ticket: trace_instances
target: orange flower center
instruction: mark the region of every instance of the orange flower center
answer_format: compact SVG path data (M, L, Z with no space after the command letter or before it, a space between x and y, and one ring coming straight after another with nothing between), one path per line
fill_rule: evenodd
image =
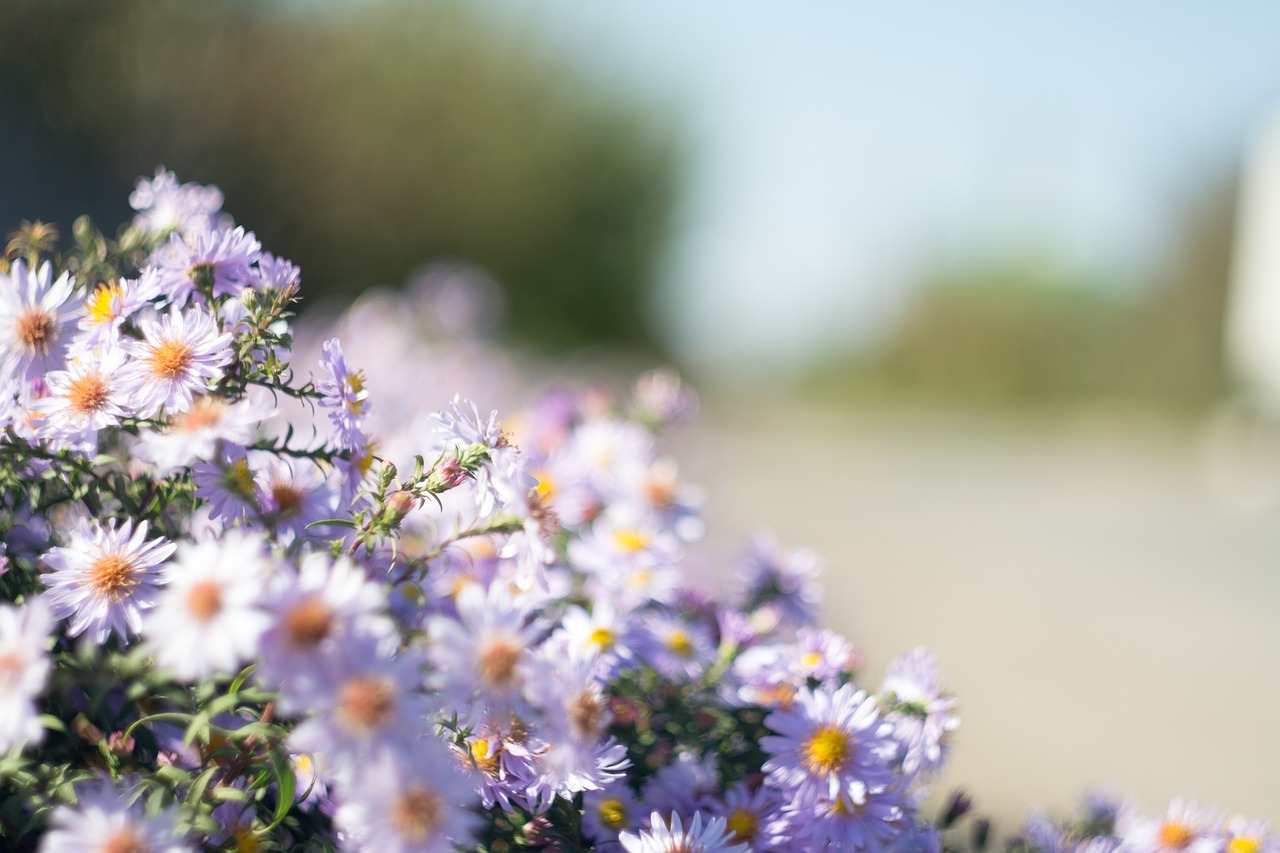
M180 341L174 340L167 340L158 344L152 349L148 359L153 376L161 380L172 381L181 378L188 370L192 361L192 353L190 347Z
M115 554L106 554L101 556L90 565L87 572L88 585L100 595L118 601L125 597L138 583L137 568L132 561Z
M276 507L277 516L285 517L296 514L302 505L302 492L290 484L277 482L271 485L271 494Z
M288 610L283 619L283 630L294 648L308 649L316 647L329 636L333 625L333 609L318 597L310 596Z
M92 414L103 408L109 397L109 386L96 374L87 374L73 380L69 385L67 391L67 398L69 406L74 413L84 416Z
M23 347L31 354L48 352L49 344L54 336L54 318L43 312L36 310L30 310L20 316L16 325L17 335Z
M172 424L173 429L178 432L191 433L218 425L222 420L227 407L214 397L204 396L195 400L190 410L174 417Z
M391 686L385 680L369 677L355 676L345 684L340 691L337 716L351 728L361 732L369 733L385 725L391 716L394 708L394 694Z
M1180 850L1189 846L1194 837L1193 832L1187 827L1175 821L1162 825L1159 834L1159 841L1162 846Z
M220 612L222 608L222 590L220 585L211 580L204 580L193 585L188 593L187 600L187 608L198 621L207 622Z
M436 793L419 784L411 787L399 797L391 811L390 822L400 836L406 840L414 842L422 842L431 839L439 830L444 820L446 811L443 801Z
M568 704L568 712L570 721L576 734L583 738L593 737L598 731L605 718L605 710L603 702L590 692L584 691L577 694Z
M515 680L522 650L521 646L507 637L499 636L488 639L480 651L477 669L482 680L487 684L498 687L510 686Z
M139 838L131 828L125 828L107 838L100 848L103 853L147 853L148 847L144 840Z

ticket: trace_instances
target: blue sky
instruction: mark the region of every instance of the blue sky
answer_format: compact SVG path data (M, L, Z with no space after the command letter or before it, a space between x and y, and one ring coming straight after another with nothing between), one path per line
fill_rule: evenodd
M1089 276L1129 280L1160 258L1179 210L1205 190L1231 177L1249 135L1280 103L1280 3L1018 3L668 2L664 0L547 0L529 5L493 4L513 24L539 30L589 70L638 91L658 109L676 115L691 155L681 212L655 313L679 351L703 367L795 364L820 351L862 340L882 329L924 271L957 260L1036 253Z

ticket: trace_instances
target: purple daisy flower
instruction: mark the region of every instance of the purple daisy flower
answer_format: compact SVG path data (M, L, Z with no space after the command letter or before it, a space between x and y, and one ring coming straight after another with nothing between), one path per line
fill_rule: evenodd
M598 791L588 791L584 793L583 828L586 835L600 844L617 841L620 831L639 825L642 818L642 809L638 799L629 786L619 783Z
M761 748L771 756L763 766L768 784L793 794L795 799L808 803L845 797L857 801L858 793L886 785L891 779L888 763L898 750L878 712L878 699L846 683L834 691L823 686L816 690L802 688L797 692L792 709L772 712L765 720L765 725L779 735L760 738Z
M94 643L103 644L113 631L123 643L142 630L142 613L155 605L160 566L173 552L177 545L160 538L147 541L148 524L144 520L134 529L132 520L106 526L82 520L79 527L72 531L67 547L55 547L43 556L44 563L54 570L41 578L50 589L45 597L56 617L70 619L68 635L74 637L86 632Z
M744 782L738 782L726 790L722 800L717 800L710 805L711 814L725 819L727 828L736 841L748 843L753 850L761 851L786 848L775 848L769 840L770 830L778 821L783 802L779 791L764 785L758 785L754 790Z
M298 267L286 259L280 258L269 252L263 252L258 256L255 287L272 290L294 290L300 285L300 271Z
M183 232L208 229L212 227L223 202L223 195L217 187L200 185L193 183L179 184L174 172L166 170L161 165L152 180L139 179L129 199L130 206L138 212L133 225L150 234L161 235L174 231Z
M960 721L956 714L957 700L943 690L937 676L937 662L935 656L924 648L917 648L913 652L894 661L888 668L883 688L889 711L886 718L893 726L893 737L903 746L902 767L904 774L913 775L918 772L933 772L941 768L947 746Z
M902 796L894 786L863 793L855 790L852 796L844 793L830 800L824 799L812 804L791 801L784 808L784 819L789 828L792 842L801 842L804 849L825 849L882 851L901 833L907 809Z
M349 371L338 337L324 342L321 363L323 377L315 386L322 396L320 405L330 410L329 415L334 427L335 443L339 448L348 449L363 447L366 442L363 432L363 425L371 409L362 371Z
M257 260L262 247L254 235L241 227L230 229L197 231L189 238L177 233L171 236L169 244L158 250L154 257L162 279L162 286L169 304L182 309L194 294L210 293L213 297L235 294L252 279L251 267Z

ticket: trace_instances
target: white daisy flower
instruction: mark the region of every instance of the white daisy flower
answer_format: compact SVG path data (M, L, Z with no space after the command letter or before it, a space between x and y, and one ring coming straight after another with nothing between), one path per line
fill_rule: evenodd
M268 625L267 613L260 606L268 566L260 540L236 531L227 531L220 539L182 545L159 579L164 588L146 621L148 642L157 664L174 672L183 681L194 681L216 673L232 673L257 656L259 638Z
M183 232L203 230L213 227L223 204L223 195L216 186L205 186L193 183L179 184L175 173L159 166L153 179L139 179L129 199L130 206L139 213L134 219L134 225L149 234L161 235L174 231Z
M0 605L0 752L8 752L12 747L25 743L40 743L44 734L35 700L44 689L51 667L47 644L54 627L54 620L43 597L35 597L20 606Z
M50 820L50 829L41 840L40 853L185 853L195 849L175 836L175 815L169 810L155 816L146 816L128 790L115 787L105 780L79 787L76 806L62 805L53 809Z
M13 369L31 379L62 366L65 354L66 327L73 323L77 305L67 303L74 288L74 279L65 271L55 282L52 265L46 262L36 270L30 270L22 259L14 262L7 275L0 273L0 351L9 353L14 360Z
M640 831L639 835L629 832L621 832L619 838L623 849L629 853L748 853L748 844L732 844L733 834L727 831L725 818L710 818L704 827L701 812L696 813L688 827L683 826L679 814L671 813L669 825L656 810L651 816L649 829Z
M229 524L260 512L255 477L243 450L221 454L212 462L199 462L192 467L192 475L196 496L206 503L211 518Z
M137 341L126 341L123 345L131 360L121 372L120 378L125 392L132 399L133 405L143 416L154 416L164 410L174 413L190 410L195 396L222 376L222 367L232 359L231 334L219 333L213 314L193 306L182 313L175 309L157 321L142 320L139 325L144 339Z
M305 557L296 573L287 569L278 576L268 597L269 626L262 639L263 653L254 676L270 689L280 689L282 710L289 711L295 695L306 695L314 685L332 682L338 674L332 670L337 650L361 636L382 641L394 636L394 626L385 613L386 596L380 585L372 582L358 566L346 558L335 559L323 553L312 553Z
M67 546L54 548L43 555L43 562L53 570L41 578L50 589L46 597L55 617L70 619L67 635L74 637L87 632L94 643L103 644L114 631L123 643L142 629L142 612L154 606L159 565L173 553L176 544L160 538L147 540L148 524L144 521L135 529L131 520L105 525L81 520L79 526L71 532Z
M428 656L434 670L429 680L446 704L465 705L475 699L472 715L499 714L507 709L518 710L523 704L521 694L528 678L532 649L542 628L531 620L527 602L511 594L506 584L494 583L487 591L477 584L466 585L456 596L458 619L440 615L432 618L427 625L429 641Z
M293 730L288 739L288 747L291 752L309 753L316 757L327 774L341 781L349 781L352 774L383 750L403 751L429 731L429 715L438 708L420 692L420 660L411 653L403 653L390 660L379 658L377 646L370 642L359 642L335 651L334 671L343 673L331 682L313 685L314 694L299 697L296 707L308 708L313 714Z
M108 346L92 353L84 353L70 362L65 370L53 371L46 376L47 395L31 403L31 408L42 415L38 427L41 435L76 445L95 447L98 431L116 425L129 414L117 375L125 360L123 352L117 348Z
M142 432L134 454L155 464L159 476L179 468L216 459L219 442L242 446L250 444L256 436L261 423L276 414L270 399L248 397L232 403L215 395L203 395L193 399L191 407L173 416L166 430L147 430Z
M443 853L473 845L471 835L479 821L471 808L476 797L467 791L467 781L458 771L447 748L434 739L421 739L401 756L384 751L355 775L354 784L344 790L344 797L334 816L335 825L346 835L343 849L389 853Z
M146 267L137 279L121 279L100 283L85 299L78 325L79 331L72 343L73 351L89 350L109 343L114 344L119 343L119 328L126 320L159 294L159 280L154 267Z

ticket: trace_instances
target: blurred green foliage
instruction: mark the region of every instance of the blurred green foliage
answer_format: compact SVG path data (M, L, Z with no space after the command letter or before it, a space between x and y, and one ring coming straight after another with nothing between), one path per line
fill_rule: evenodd
M650 347L642 310L674 196L677 164L669 126L634 101L596 85L517 28L462 2L363 2L299 4L170 0L4 0L0 5L0 95L18 119L36 122L123 199L134 178L163 163L185 180L218 184L235 218L256 231L266 247L301 264L306 292L351 296L369 285L400 282L421 263L456 256L488 268L508 292L508 325L521 340L553 349L604 341Z
M915 396L952 404L999 405L1099 399L1176 409L1195 409L1215 400L1227 387L1222 355L1222 332L1230 267L1236 188L1228 183L1199 199L1185 211L1169 258L1140 283L1084 281L1051 262L1016 259L946 269L924 281L895 331L879 349L836 360L817 369L804 384L811 391L823 394Z

